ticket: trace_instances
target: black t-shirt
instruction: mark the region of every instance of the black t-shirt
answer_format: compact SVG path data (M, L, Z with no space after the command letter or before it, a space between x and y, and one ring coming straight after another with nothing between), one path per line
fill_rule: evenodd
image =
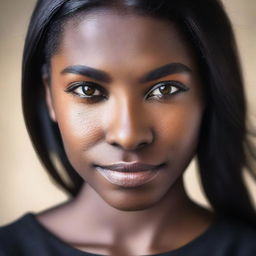
M0 228L0 256L59 256L96 256L96 254L83 252L70 246L50 232L38 222L33 213L28 213L19 219L10 224ZM225 219L217 219L202 235L180 248L173 251L160 254L156 254L159 256L228 256L256 256L256 230L249 227L238 222Z

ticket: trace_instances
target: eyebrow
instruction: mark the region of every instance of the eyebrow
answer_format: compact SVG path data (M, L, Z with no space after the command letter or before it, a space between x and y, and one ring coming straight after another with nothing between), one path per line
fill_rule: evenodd
M145 83L151 81L164 77L168 75L179 73L188 73L192 72L191 68L181 63L170 63L151 71L139 80L141 83ZM61 74L71 73L89 77L96 80L100 82L105 82L107 83L112 81L111 77L105 72L94 68L82 65L75 65L73 66L69 66L65 68L65 69L61 71Z
M73 65L75 66L70 66L61 71L61 74L71 73L81 75L86 76L99 81L102 82L109 82L112 80L110 76L106 73L103 71L95 69L94 68L82 65Z
M151 81L164 77L168 75L179 73L188 73L192 72L191 68L181 63L170 63L163 66L151 71L140 79L140 80L141 83L145 83Z

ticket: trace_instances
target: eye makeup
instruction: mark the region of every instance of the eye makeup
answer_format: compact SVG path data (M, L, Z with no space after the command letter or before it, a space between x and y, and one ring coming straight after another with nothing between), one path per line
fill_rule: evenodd
M96 83L89 81L79 81L81 82L77 82L71 83L71 84L66 90L65 88L65 92L70 93L71 93L75 96L88 100L93 100L97 101L105 99L105 101L108 97L107 91L102 87ZM147 92L145 92L146 96L145 95L145 99L167 99L177 94L188 91L189 87L178 81L172 80L168 81L163 81L156 84Z
M81 81L79 82L75 82L70 84L67 89L64 90L65 92L70 93L80 98L92 101L99 101L107 98L107 93L105 89L96 83L89 81Z
M160 82L153 86L153 87L146 95L146 99L150 98L151 97L155 97L159 98L164 97L170 97L176 94L190 90L189 89L189 87L188 87L182 83L174 80L169 80L171 81L164 81ZM158 95L152 93L155 91L158 90ZM163 95L160 95L161 94Z

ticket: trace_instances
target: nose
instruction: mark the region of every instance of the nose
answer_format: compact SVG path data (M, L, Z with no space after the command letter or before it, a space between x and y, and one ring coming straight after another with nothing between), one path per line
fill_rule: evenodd
M106 140L109 144L117 147L122 149L126 151L132 151L143 148L152 143L154 139L154 134L153 129L150 124L149 116L143 110L143 108L138 106L139 105L128 101L122 101L121 103L113 106L110 111L110 115L107 119L109 120L108 125L106 131Z

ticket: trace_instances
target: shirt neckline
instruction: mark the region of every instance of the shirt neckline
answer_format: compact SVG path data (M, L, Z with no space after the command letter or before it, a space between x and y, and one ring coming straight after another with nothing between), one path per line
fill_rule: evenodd
M70 245L57 236L49 230L37 220L36 215L35 217L36 214L32 212L29 212L23 216L23 218L32 221L33 225L43 233L44 233L46 237L54 243L56 243L61 247L67 251L69 251L73 256L73 254L79 256L105 256L107 255L100 254L96 254L78 249ZM216 229L220 220L218 217L215 217L212 222L206 230L194 239L189 242L183 246L180 247L174 250L160 253L159 254L141 255L139 256L173 256L184 255L184 253L191 252L192 248L197 248L205 242L208 238Z

